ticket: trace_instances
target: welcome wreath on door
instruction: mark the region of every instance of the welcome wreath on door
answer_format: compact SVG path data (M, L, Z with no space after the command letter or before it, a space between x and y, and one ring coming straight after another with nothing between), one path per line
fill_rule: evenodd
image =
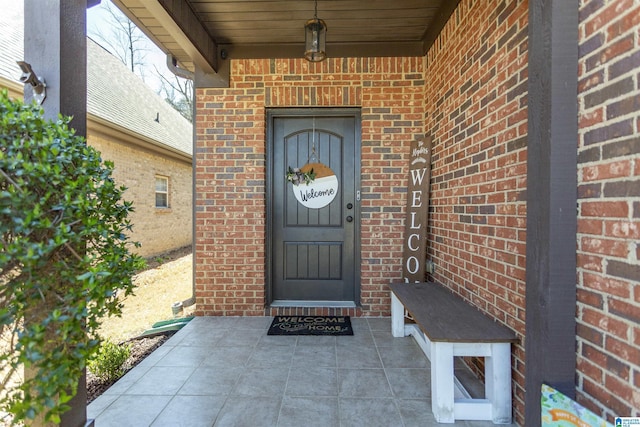
M291 182L294 195L300 204L311 209L319 209L324 207L331 203L337 194L339 185L337 177L330 167L324 164L320 161L316 152L315 139L315 120L314 118L312 146L311 153L305 165L299 168L291 168L289 165L286 176L287 181Z

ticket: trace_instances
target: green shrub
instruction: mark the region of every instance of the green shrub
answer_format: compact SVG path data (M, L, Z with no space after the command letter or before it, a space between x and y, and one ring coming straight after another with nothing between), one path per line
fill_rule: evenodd
M119 345L109 340L102 342L97 352L88 362L88 369L103 382L113 382L122 376L124 372L124 364L130 356L130 348L127 344Z
M45 120L39 107L10 100L6 90L0 90L0 335L8 345L0 345L0 410L12 414L16 424L42 416L46 422L60 423L60 414L69 409L68 401L75 395L88 360L98 347L99 339L97 332L102 317L121 314L122 304L116 293L131 295L134 287L131 277L140 264L141 258L129 252L136 244L129 241L127 234L131 227L128 217L133 204L121 200L125 188L117 186L112 177L113 164L101 160L99 153L68 127L69 119L61 117L56 121ZM24 369L27 374L23 381L12 381Z

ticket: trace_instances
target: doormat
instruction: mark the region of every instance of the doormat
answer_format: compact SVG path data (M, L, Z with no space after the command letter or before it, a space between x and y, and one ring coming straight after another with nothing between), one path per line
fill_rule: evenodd
M268 335L314 335L319 336L354 335L349 316L275 316L271 325L268 331Z

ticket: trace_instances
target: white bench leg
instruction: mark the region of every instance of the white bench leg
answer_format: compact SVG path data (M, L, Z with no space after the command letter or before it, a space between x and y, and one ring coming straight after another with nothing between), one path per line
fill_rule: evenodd
M492 409L492 419L495 424L510 424L512 421L512 404L511 381L511 352L510 343L496 343L492 345L491 357L485 357L485 397L491 401Z
M391 317L392 337L405 337L404 318L404 307L398 298L391 291Z
M437 422L442 423L455 423L454 402L454 367L453 344L445 342L431 342L431 381L432 403L432 410Z

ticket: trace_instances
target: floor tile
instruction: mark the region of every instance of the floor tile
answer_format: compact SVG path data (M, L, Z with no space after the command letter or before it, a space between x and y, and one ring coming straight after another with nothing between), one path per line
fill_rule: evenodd
M337 362L339 368L382 368L382 364L378 352L374 346L363 346L358 345L354 346L337 346Z
M283 396L289 372L289 366L282 368L248 368L242 373L238 381L231 394L234 396Z
M226 400L226 397L220 396L175 396L168 404L151 425L154 427L210 427L215 419Z
M201 366L219 367L223 368L240 367L245 366L254 349L253 347L244 346L228 347L220 347L216 347L211 349L209 356L204 359Z
M236 397L227 399L216 420L214 426L217 427L238 427L242 426L253 427L272 427L276 425L281 404L281 397L270 396L272 397Z
M263 345L257 347L251 355L247 363L247 367L272 367L289 366L293 357L294 351L294 347L280 346L267 346Z
M215 343L219 346L255 346L258 342L262 335L264 335L265 331L257 329L232 329L226 331L224 335Z
M178 346L173 348L162 358L156 363L156 366L172 366L195 367L199 366L202 362L210 353L210 348L203 346Z
M317 367L311 366L307 368L292 368L289 374L285 393L289 396L338 396L337 375L337 368Z
M352 327L353 331L354 329L354 334L357 333L370 332L371 329L368 322L366 318L357 318L351 317L350 319Z
M143 366L141 363L122 377L113 385L106 390L103 394L112 394L119 395L124 393L141 378L147 373L151 365L147 366Z
M373 330L372 335L376 346L381 347L395 347L412 346L416 345L415 341L411 336L405 337L393 337L390 330L389 331L385 330Z
M338 399L334 397L333 398L321 397L297 397L285 396L282 403L277 425L279 427L298 427L302 426L307 427L339 427L340 423L338 413Z
M344 397L392 397L392 392L385 374L384 370L380 369L338 369L338 378L339 396Z
M117 399L119 398L120 394L103 394L89 404L87 408L87 415L88 419L94 419L100 415L103 411Z
M194 330L189 331L179 343L180 346L206 346L210 347L216 345L218 340L225 334L225 330L219 329L209 329L204 331Z
M273 319L270 317L239 317L234 324L233 329L239 330L244 329L255 329L265 331L269 328Z
M339 416L340 416L341 427L365 427L363 426L391 427L402 426L402 419L395 403L392 399L366 399L346 398L340 400Z
M354 335L336 336L336 344L339 346L355 346L359 345L366 346L370 347L374 345L374 341L370 330L367 328L366 330L354 332Z
M422 351L416 344L412 346L400 347L379 347L378 350L383 364L385 368L428 368L430 365L428 360Z
M298 336L298 340L297 345L300 346L334 346L337 339L333 336Z
M154 365L173 349L177 346L167 345L165 343L154 351L136 366L137 369L142 368L148 368Z
M372 331L378 331L382 330L387 331L391 331L391 322L390 318L373 318L371 317L366 319L368 322L369 326Z
M152 367L136 382L126 390L125 395L175 395L191 375L195 368L189 367Z
M239 367L235 368L221 368L202 366L195 370L191 376L186 381L178 393L180 395L229 395L237 383L240 376L244 369Z
M395 397L405 399L427 399L431 397L431 390L430 371L427 369L412 369L385 369L385 371Z
M166 406L173 396L169 395L139 396L133 396L123 395L116 400L99 415L95 420L95 425L102 427L134 427L149 426Z
M398 405L405 427L417 427L434 426L438 425L432 412L430 400L422 399L424 400L415 400L403 399L398 401Z
M292 361L292 365L295 367L305 367L309 366L324 367L337 367L336 352L335 344L330 346L297 346L295 349Z
M258 346L267 345L274 345L291 347L295 347L297 343L298 336L294 336L274 335L273 336L264 334L259 338Z

